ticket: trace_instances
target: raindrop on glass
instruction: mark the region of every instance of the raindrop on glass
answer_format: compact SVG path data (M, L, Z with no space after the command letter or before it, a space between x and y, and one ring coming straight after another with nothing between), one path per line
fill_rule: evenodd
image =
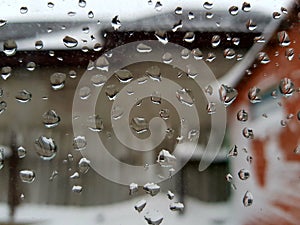
M72 193L73 192L78 194L81 193L83 189L82 186L78 185L73 185L72 189Z
M109 63L106 57L104 56L102 56L98 58L95 63L96 68L103 71L108 71L109 65Z
M65 85L66 75L67 74L63 73L55 72L57 73L53 73L50 77L50 80L51 86L53 90L58 90L62 89Z
M101 132L104 128L103 120L99 115L95 115L93 116L89 116L88 119L88 129L94 132Z
M178 22L173 25L172 31L175 32L182 28L183 27L182 20L179 20Z
M86 1L84 0L79 0L78 5L83 8L86 6Z
M199 48L196 48L191 51L191 52L194 57L194 59L198 60L202 60L203 58L203 54Z
M60 120L60 118L54 110L50 110L46 112L45 112L42 117L43 124L44 124L46 128L51 128L55 127L59 124Z
M238 156L238 148L235 144L230 150L228 154L227 153L227 157L233 157L234 158Z
M228 59L233 59L235 56L236 55L234 50L230 48L226 48L228 49L225 49L223 53L225 58Z
M90 18L90 19L94 18L94 14L93 11L89 11L88 14L88 18Z
M283 7L281 7L281 12L284 14L288 14L288 12L287 8Z
M291 96L294 92L295 91L294 84L291 79L287 78L283 78L280 82L279 87L279 89L281 93L282 94L287 97Z
M211 10L213 7L213 3L209 1L206 1L205 3L204 1L203 8L207 10Z
M157 1L154 8L155 8L155 10L159 12L160 11L162 10L162 3L159 1Z
M165 45L166 43L167 45L168 41L167 33L162 31L157 31L155 32L155 36L158 40L158 41Z
M149 46L145 44L141 43L137 45L137 51L140 53L148 53L152 51L152 48Z
M15 98L18 102L25 103L29 102L31 100L32 96L32 94L28 91L24 89L25 90L19 90L16 95Z
M35 179L35 175L34 171L30 170L21 170L19 173L19 175L21 179L22 182L27 183L32 183Z
M116 86L117 85L112 84L110 85L108 85L105 90L105 93L109 100L111 101L115 100L116 97L119 91Z
M173 61L173 57L171 53L167 52L165 53L164 53L162 57L162 61L167 64L171 63Z
M241 110L239 110L237 114L237 119L242 122L246 122L248 119L248 113L243 109Z
M17 148L17 153L19 158L21 159L25 157L26 155L26 149L22 146L21 146Z
M0 27L4 27L2 26L6 25L7 21L2 19L0 19Z
M188 43L192 43L195 39L195 35L194 32L186 32L183 38L183 42L184 41Z
M229 172L225 177L227 181L227 182L231 183L233 179L233 177Z
M238 173L239 178L242 180L247 180L250 176L250 172L249 171L245 169L241 169Z
M157 158L157 162L161 165L159 166L166 167L173 167L176 163L176 157L173 155L167 150L163 149L164 150L161 150Z
M238 7L236 6L231 6L228 11L229 11L230 15L234 16L237 15L239 11L238 12Z
M116 16L112 19L111 24L114 30L118 30L121 26L121 23L119 19L118 20L118 15Z
M74 38L69 36L65 36L63 39L63 41L64 45L68 48L73 48L77 46L78 45L78 41Z
M39 157L44 160L49 160L53 159L56 155L57 151L57 147L53 139L44 136L40 136L39 138L35 140L35 146L36 152Z
M120 82L121 83L126 83L130 82L133 78L133 74L128 70L124 69L120 70L119 70L115 72L116 76Z
M35 47L37 50L41 50L43 47L43 42L40 40L39 40L35 42Z
M213 102L209 102L207 105L206 110L209 115L214 114L216 111L216 104Z
M15 54L17 50L17 45L15 41L13 40L8 40L4 42L3 45L3 52L4 52L6 56L11 56Z
M161 104L162 98L161 99L161 94L158 92L156 91L152 93L151 96L151 102L155 104Z
M160 190L160 186L156 184L152 183L148 183L144 185L143 188L146 192L146 193L152 195L150 196L154 196L158 194Z
M0 101L0 114L1 114L5 111L7 107L7 103L4 101Z
M251 4L248 2L244 2L242 5L242 10L245 12L249 12L251 9Z
M238 94L237 90L232 87L227 86L223 84L222 84L220 88L219 89L219 94L221 102L226 106L227 106L231 105L236 98Z
M254 31L257 27L256 23L251 19L249 19L246 24L247 29L250 31Z
M49 178L49 181L53 181L58 175L58 171L54 170Z
M253 201L253 196L251 192L247 191L244 196L243 199L243 205L246 207L248 207L252 205Z
M248 93L248 97L251 103L256 103L261 102L261 96L259 95L260 91L260 89L256 87L253 87L249 89Z
M88 99L91 94L91 89L89 87L85 86L83 88L82 86L79 90L79 95L80 99L84 100Z
M189 107L193 106L194 102L195 101L193 96L191 90L184 88L181 89L176 91L176 96L179 101L180 102L185 105L189 106Z
M1 147L0 150L0 171L4 166L4 151Z
M26 69L29 71L34 71L36 67L36 66L35 62L28 62L26 66Z
M161 109L159 112L160 117L165 120L169 119L170 116L169 109Z
M1 68L1 77L5 80L7 80L11 75L12 70L10 66L5 66Z
M136 211L141 212L145 207L147 203L146 200L143 199L141 200L136 203L134 207Z
M81 151L85 149L87 145L87 142L85 137L83 136L76 136L75 138L74 136L73 142L73 146L74 150Z
M78 164L78 168L80 173L85 174L87 173L90 167L90 160L89 160L85 158L81 158Z
M148 131L149 130L148 126L149 127L148 121L143 117L135 117L131 119L130 125L131 129L137 133L140 134Z
M77 172L75 172L68 178L72 179L76 179L80 178L80 174Z
M193 20L195 17L193 13L191 12L188 13L188 18L189 20Z
M157 81L161 81L161 75L160 68L157 66L153 66L149 67L146 71L146 75L148 75L152 80Z
M171 203L169 206L170 210L173 211L183 211L184 207L184 204L180 202L173 202L175 203Z
M270 59L268 55L264 52L259 52L257 56L257 60L262 64L268 64L270 61Z
M52 2L48 2L47 5L49 8L53 8L54 7L54 3Z
M163 216L159 211L155 210L147 212L146 213L144 216L145 219L149 225L157 225L161 224L163 220Z
M173 200L175 196L173 192L169 190L168 189L167 195L169 200Z
M281 13L277 12L273 12L272 17L273 15L273 19L279 19L281 17Z
M129 195L132 195L138 191L138 184L134 183L131 183L129 186Z
M287 50L286 48L285 54L286 58L290 61L294 58L294 49L292 48L288 48Z
M174 12L175 12L176 15L181 15L183 12L182 7L177 7Z
M243 136L248 139L253 139L254 138L254 134L252 129L250 128L245 127L242 131Z
M26 7L21 7L20 10L21 15L22 14L26 14L28 12L28 8Z

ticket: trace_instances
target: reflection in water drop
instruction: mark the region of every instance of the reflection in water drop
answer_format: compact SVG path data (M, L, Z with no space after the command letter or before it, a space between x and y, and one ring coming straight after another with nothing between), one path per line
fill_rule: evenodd
M194 57L194 59L198 60L202 60L203 58L203 54L199 48L196 48L191 51L191 52Z
M204 1L203 7L204 9L211 10L213 7L213 3L210 1L206 1L205 3Z
M268 55L264 52L259 52L257 58L258 61L262 64L266 64L270 62L270 59Z
M138 184L134 183L131 183L129 186L129 195L131 195L137 192L138 190Z
M59 90L63 88L65 84L66 76L66 74L64 73L55 72L57 73L53 73L50 77L50 80L51 86L53 90Z
M159 40L158 41L165 45L166 44L168 43L168 39L167 34L166 32L158 31L156 31L155 33L155 37Z
M254 31L257 27L256 23L251 19L249 19L246 24L247 29L250 31Z
M169 200L175 199L174 198L175 196L173 192L169 190L168 189L167 195Z
M82 186L78 185L73 185L72 190L72 192L77 193L78 193L78 194L82 192L83 189Z
M160 190L160 186L156 184L152 183L148 183L144 185L143 188L146 192L146 193L152 195L150 196L154 196L158 194Z
M141 212L145 207L147 203L146 200L143 199L141 200L136 203L134 207L136 211Z
M121 70L119 70L115 72L116 76L120 82L121 83L128 83L133 79L133 75L129 70L123 69Z
M105 93L106 95L109 99L110 100L112 101L115 100L116 97L119 91L116 86L117 85L112 84L110 85L108 85L105 90Z
M167 150L164 149L160 151L158 157L157 156L157 161L160 165L162 167L173 167L175 165L176 161L176 157L173 155Z
M149 127L148 121L143 117L135 117L131 119L130 125L131 129L137 133L138 134L140 134L148 131L149 130L148 126Z
M230 15L234 16L237 15L239 11L238 12L238 7L236 6L231 6L228 11L229 11Z
M89 87L85 86L83 88L82 86L79 90L79 97L83 100L84 100L88 99L91 94L91 89Z
M243 205L246 207L251 206L253 202L253 196L251 192L247 191L244 196L243 199Z
M59 123L60 122L60 118L54 110L50 110L46 112L45 112L42 117L43 123L46 126L44 127L51 128L56 127Z
M78 45L78 41L74 38L69 36L65 36L63 39L63 41L64 45L68 48L73 48L77 46Z
M103 71L108 71L109 67L109 63L106 57L104 56L102 56L98 58L95 63L96 68Z
M34 171L30 170L21 170L19 173L19 175L21 179L22 182L27 183L32 183L35 179L35 175Z
M249 171L245 169L241 169L238 173L239 178L242 180L247 180L250 176L250 172Z
M223 84L222 84L220 88L219 89L219 94L221 102L223 102L223 103L226 107L232 104L233 102L236 98L238 94L237 90L232 87L227 86Z
M78 168L80 173L85 174L87 173L90 167L90 160L89 160L85 158L81 158L78 164Z
M279 87L281 94L282 94L287 97L291 96L294 92L295 91L294 84L291 79L287 78L283 78L280 82Z
M254 137L253 130L250 128L245 127L242 132L244 137L249 139L253 139Z
M144 216L145 219L149 225L157 225L161 224L163 220L163 216L159 211L155 210L147 212L146 213Z
M29 91L25 90L19 90L16 95L15 98L18 102L25 103L29 102L31 100L32 96L32 95Z
M26 14L28 12L28 8L24 6L20 8L20 13L22 14Z
M111 111L111 115L112 119L117 120L121 118L122 118L123 114L124 114L124 110L123 107L117 105L113 106L113 107Z
M80 178L80 174L77 172L75 172L68 178L73 179L79 179Z
M180 202L173 202L175 203L171 203L169 206L170 210L173 211L183 211L184 207L184 204Z
M248 119L248 113L243 109L241 110L239 110L237 114L237 118L239 121L246 122Z
M233 59L235 56L236 55L234 50L230 48L228 48L224 50L224 57L227 59Z
M104 125L103 120L99 115L95 115L93 116L89 116L87 122L88 129L95 132L100 132L104 129Z
M84 0L79 0L78 5L83 8L86 6L86 1Z
M176 96L177 98L181 103L186 105L190 107L193 106L194 102L194 96L192 94L191 90L183 88L181 89L176 91Z
M73 146L74 150L81 151L85 149L87 145L87 142L85 137L83 136L76 136L75 138L74 136L73 142Z
M4 101L0 101L0 114L2 114L7 108L7 103Z
M35 47L37 50L41 50L43 47L43 42L40 40L39 40L35 42Z
M245 12L249 12L251 9L251 4L248 2L244 2L242 6L242 10Z
M191 43L195 40L195 36L194 32L188 32L184 35L183 40L186 42Z
M57 147L53 139L52 138L48 138L44 136L40 136L39 138L35 140L35 147L37 155L40 156L41 159L45 160L49 160L53 159L56 155L57 151Z
M26 69L29 71L34 71L36 67L36 66L35 62L28 62L26 66Z
M148 75L152 80L157 81L161 81L161 75L160 68L157 66L153 66L149 67L146 71L146 75Z
M25 157L26 155L26 149L22 146L21 146L17 148L17 153L19 158L21 159Z
M251 103L256 103L261 102L261 96L259 95L260 91L260 89L256 87L253 87L249 89L248 93L248 97Z
M7 80L11 75L12 70L10 66L5 66L1 68L1 77L4 79L2 80Z
M140 53L148 53L152 51L152 48L149 46L145 44L141 43L137 45L137 51Z
M238 148L235 144L230 150L228 154L227 153L227 157L233 157L234 158L238 156Z
M17 45L15 41L13 40L8 40L4 42L3 45L3 52L4 52L6 56L11 56L15 54L17 50Z

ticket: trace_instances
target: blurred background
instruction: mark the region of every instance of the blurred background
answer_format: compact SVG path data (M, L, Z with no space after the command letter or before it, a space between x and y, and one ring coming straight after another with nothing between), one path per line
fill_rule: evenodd
M299 152L297 132L299 128L299 83L297 35L299 30L297 1L235 1L231 2L219 1L136 1L128 2L116 1L109 3L80 0L78 1L47 1L22 3L15 1L1 2L0 35L0 66L1 70L0 87L0 224L148 224L238 224L297 224L299 217L297 212L299 200L297 193L299 174ZM89 163L106 163L85 157L80 153L87 145L84 136L74 136L72 122L77 119L72 113L74 98L88 99L92 88L102 87L95 110L83 126L91 132L96 132L111 154L122 162L147 168L158 160L162 149L167 149L171 155L180 140L181 118L174 106L155 93L147 98L137 100L137 104L130 111L129 126L133 135L143 140L150 135L149 122L153 116L162 118L167 126L164 140L144 157L123 145L115 135L111 120L122 116L122 109L111 108L119 93L129 82L137 80L142 83L150 79L160 79L160 76L174 81L183 87L189 97L196 106L201 126L197 149L184 167L175 174L170 170L170 177L162 182L138 187L133 179L131 185L121 185L106 179L93 170ZM164 62L145 62L129 65L120 72L108 79L104 76L106 63L98 60L103 55L108 58L119 56L109 54L110 50L128 43L143 40L175 43L186 48L186 52L179 52L182 58L191 57L199 61L204 61L225 89L227 120L226 132L221 149L211 165L204 171L198 171L199 161L209 160L203 153L212 129L211 115L215 112L214 105L206 100L205 95L214 92L222 100L221 87L212 85L203 92L187 73ZM81 89L79 97L75 95L81 77L90 75L85 72L92 70L91 89ZM118 173L119 169L106 164L106 169ZM185 160L188 155L182 154L175 161ZM153 76L148 71L158 69L159 73ZM169 161L168 155L161 160ZM178 90L169 90L176 95ZM127 90L130 96L134 90Z

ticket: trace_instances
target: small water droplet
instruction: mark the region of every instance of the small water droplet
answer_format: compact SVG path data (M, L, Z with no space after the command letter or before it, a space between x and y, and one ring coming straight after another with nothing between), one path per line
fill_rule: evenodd
M238 148L235 144L230 150L228 154L227 153L227 157L233 157L234 158L238 156Z
M241 169L238 173L239 178L242 180L247 180L250 176L250 172L249 171L245 169Z
M241 110L239 110L237 114L237 119L242 122L246 122L248 119L248 113L243 109Z
M287 50L286 48L285 54L286 58L290 61L294 58L294 49L292 48L288 48Z
M110 85L108 85L105 90L106 95L109 99L109 100L113 101L116 97L119 92L119 91L116 86L117 85L112 84Z
M188 13L188 18L189 20L193 20L195 17L193 13L191 12Z
M161 99L161 94L158 92L156 91L151 94L151 98L150 98L152 103L157 104L161 104L162 98Z
M135 204L134 209L135 207L135 211L136 210L139 212L141 212L145 207L147 203L146 200L143 199L139 201Z
M287 97L291 96L294 92L295 91L294 84L291 79L287 78L283 78L280 82L279 87L279 89L281 93L282 94Z
M247 2L244 2L242 5L242 10L245 12L249 12L251 9L251 4Z
M273 12L272 16L274 20L275 19L279 19L281 17L281 13L277 12Z
M194 59L198 60L202 60L203 58L203 54L199 48L195 48L197 49L193 49L191 52L194 57Z
M158 40L158 41L165 45L166 44L168 43L168 37L166 32L162 31L157 31L155 32L155 36Z
M49 181L53 181L58 175L58 171L54 170L49 178Z
M45 127L50 128L56 127L59 123L60 122L60 118L54 110L50 110L46 112L45 112L42 117L43 125L44 123Z
M37 155L40 156L41 159L45 160L49 160L53 159L56 155L57 151L57 147L53 139L44 136L40 136L39 138L35 140L35 147Z
M259 52L257 56L257 60L262 64L268 64L270 61L270 59L268 55L266 54L268 53L263 52Z
M11 75L12 70L10 66L5 66L1 68L1 77L5 80L7 80Z
M131 119L130 125L131 129L137 133L140 134L148 131L149 130L148 126L149 127L148 121L143 117L135 117Z
M173 155L167 150L166 149L162 149L159 153L158 158L157 156L157 161L160 165L162 167L173 167L176 163L176 157Z
M184 207L184 204L180 202L173 202L175 203L171 203L169 206L170 210L173 211L183 211Z
M28 62L26 66L26 69L29 71L34 71L36 67L36 66L35 62Z
M172 31L175 32L182 28L183 27L182 20L179 20L178 22L173 25Z
M81 193L83 189L82 186L78 185L73 185L72 189L72 193L73 192L78 194Z
M233 59L235 56L236 55L234 50L230 48L228 48L224 50L224 54L223 52L225 58L228 59Z
M294 150L295 155L296 154L300 154L300 145L297 145L295 149Z
M145 44L141 43L137 45L137 51L140 53L148 53L152 51L152 48L149 46Z
M254 31L257 27L256 23L251 19L249 19L246 24L247 29L250 31Z
M118 20L118 15L116 16L112 19L111 24L114 30L118 30L121 26L121 23L119 19Z
M189 49L185 48L181 51L181 57L184 59L188 59L190 55L191 51Z
M256 103L261 102L261 96L259 95L260 91L260 89L256 87L253 87L249 89L248 93L248 97L251 103Z
M129 186L129 195L132 195L138 191L138 184L134 183L131 183Z
M212 62L216 59L216 55L212 52L209 52L207 57L206 60L208 62Z
M203 8L207 10L211 10L213 7L213 3L209 1L206 1L205 3L204 1Z
M28 8L24 6L20 8L20 13L22 14L26 14L28 12Z
M4 151L1 147L0 150L0 171L4 166Z
M249 154L246 158L246 160L250 165L252 163L253 159L254 158L250 155Z
M22 146L21 146L17 148L17 153L19 158L21 159L25 157L26 155L26 149Z
M102 44L98 43L95 43L93 49L93 50L97 52L101 50L102 50L103 47Z
M94 18L94 14L93 11L89 11L88 14L88 18L90 18L90 19Z
M6 20L0 19L0 27L2 27L7 24L7 21Z
M79 7L80 7L84 8L86 5L86 1L84 0L79 0L78 3Z
M95 63L96 68L103 71L108 71L109 65L109 63L106 57L104 56L102 56L98 58Z
M68 178L73 179L79 179L80 178L80 174L77 172L75 172Z
M182 7L177 7L174 11L176 15L182 15L183 12Z
M165 120L169 119L170 116L169 109L161 109L159 112L160 117Z
M230 15L234 16L237 15L239 11L238 12L238 7L236 6L231 6L228 11L229 11Z
M85 174L87 173L90 167L90 160L89 160L85 158L81 158L78 164L78 168L80 173Z
M53 90L58 90L62 89L65 85L66 75L67 74L63 73L55 72L57 73L53 73L50 77L50 80L51 86Z
M192 95L192 91L189 89L183 88L181 89L176 91L176 96L180 103L184 104L190 107L194 105L194 96Z
M244 137L248 139L253 139L254 138L254 134L252 129L250 128L245 127L242 132Z
M192 43L195 39L195 35L194 32L186 32L183 38L183 42L184 41L188 43Z
M129 70L123 69L121 70L119 70L115 72L116 76L120 82L121 83L128 83L133 79L133 75Z
M283 7L281 7L281 12L284 14L288 14L288 12L287 8Z
M76 12L72 11L70 11L66 14L69 16L75 16L76 14Z
M212 12L206 12L205 14L205 18L208 19L212 19L214 15Z
M15 41L13 40L8 40L4 42L3 45L3 52L4 52L6 56L10 56L15 55L15 54L17 50L17 45Z
M30 170L21 170L19 173L19 175L21 179L22 182L27 183L32 183L35 179L35 175L34 171Z
M64 45L68 48L73 48L77 46L78 45L78 41L74 38L69 36L65 36L63 39L63 41Z
M152 80L157 81L161 81L161 75L160 68L157 66L153 66L149 67L146 71L146 75L150 77Z
M225 178L226 178L227 182L231 183L233 179L233 176L229 173L228 173Z
M145 219L149 225L157 225L161 224L163 220L163 216L159 211L155 210L147 212L146 213L144 216Z
M210 115L215 113L216 111L216 104L213 102L209 102L207 105L206 109L208 114Z
M163 6L161 2L159 1L157 1L154 7L155 10L159 12L160 11L162 10L162 6Z
M88 99L91 94L91 89L89 87L85 86L83 88L82 86L79 90L79 95L80 99L84 100Z
M0 114L1 114L5 111L7 107L7 103L4 101L0 101Z
M52 2L48 2L47 5L49 8L53 8L54 7L54 3Z
M160 186L154 183L148 183L144 185L143 188L146 192L146 193L152 195L150 196L154 196L158 194L160 190Z
M95 115L93 116L89 116L88 119L88 129L94 132L101 132L104 128L103 120L99 115Z
M25 90L19 90L16 95L15 98L18 102L25 103L29 102L31 100L32 96L32 94L28 91L24 89Z
M164 53L162 57L162 61L167 64L171 63L173 61L173 57L171 53L167 52L165 53Z
M83 136L76 136L75 138L74 136L73 142L73 146L74 150L79 151L85 150L87 145L87 142L85 137Z
M43 42L40 40L39 40L35 42L35 46L36 50L41 50L43 47Z
M248 207L252 205L253 203L253 196L251 192L247 191L244 196L243 199L243 205L246 207Z
M221 40L220 36L218 35L214 35L211 40L212 47L216 47L220 44Z
M219 89L219 94L221 102L227 107L228 106L232 104L236 98L238 94L237 90L232 87L230 87L226 85L222 84L220 88Z

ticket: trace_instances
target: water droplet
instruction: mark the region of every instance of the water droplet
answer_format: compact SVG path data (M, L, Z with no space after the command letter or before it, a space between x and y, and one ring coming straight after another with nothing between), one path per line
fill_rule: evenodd
M167 34L166 32L158 31L156 31L155 33L155 37L159 40L158 41L165 45L166 44L168 43L168 39Z
M252 163L253 159L254 158L250 155L249 154L246 158L246 160L250 165Z
M157 162L159 163L161 167L173 167L175 165L176 161L176 157L169 152L168 150L162 149L159 154L157 158Z
M1 147L0 150L0 171L4 166L4 151Z
M36 66L35 62L28 62L26 66L26 69L29 71L34 71L36 67Z
M176 13L174 14L181 15L182 15L183 12L182 7L177 7L174 12Z
M159 112L160 117L165 120L169 119L170 116L169 109L161 109Z
M135 207L135 211L136 210L139 212L141 212L145 207L147 203L146 200L143 199L139 201L135 204L134 209Z
M85 137L83 136L76 136L75 138L74 136L73 142L73 146L74 150L79 151L81 151L85 149L87 145L87 142Z
M109 65L109 63L106 57L104 56L102 56L98 58L95 63L96 68L103 71L108 71Z
M137 133L140 134L148 131L149 130L148 126L149 127L148 121L143 117L135 117L131 119L130 125L131 129Z
M189 49L185 48L181 51L181 57L184 59L188 59L190 55L191 51Z
M221 40L220 36L218 35L214 35L211 40L212 47L216 47L220 44Z
M264 52L259 52L257 56L257 60L262 64L268 64L270 61L270 59L268 55Z
M162 3L159 1L157 1L155 5L154 9L159 12L160 11L162 10Z
M85 174L87 173L90 167L90 160L89 160L85 158L81 158L78 164L78 168L80 173Z
M188 18L189 20L193 20L195 17L193 13L191 12L188 13Z
M86 5L86 1L84 0L79 0L78 4L80 8L81 6L83 9Z
M90 18L90 19L94 18L94 14L93 11L89 11L88 14L88 18Z
M137 192L138 190L138 184L134 183L131 183L129 186L129 194L131 195Z
M216 111L216 104L213 102L209 102L207 105L206 109L208 114L210 115L215 113Z
M22 14L26 14L28 12L28 8L26 7L21 7L20 10L21 15Z
M39 40L35 42L35 47L37 50L41 50L43 47L43 42L40 40Z
M256 87L253 87L249 89L248 93L248 97L251 103L256 103L261 102L261 96L259 95L260 91L260 89Z
M1 77L5 80L6 80L11 76L11 72L12 70L10 66L4 66L6 67L2 67L1 70Z
M204 2L203 7L204 9L211 10L213 7L213 3L209 1L205 1L207 2Z
M106 95L109 99L109 100L113 101L116 97L119 91L116 86L117 85L112 84L110 85L108 85L105 90Z
M237 15L239 11L238 12L238 7L236 6L231 6L229 9L229 11L230 15L234 16Z
M40 136L39 138L35 140L35 147L37 155L40 156L41 159L45 160L49 160L53 159L56 155L57 151L57 147L53 139L44 136Z
M231 105L236 98L238 94L237 90L232 87L227 86L223 84L222 84L220 88L219 89L219 94L221 102L227 107L227 106Z
M19 90L16 95L15 98L18 102L25 103L29 102L31 100L32 96L32 95L29 91L25 90Z
M4 42L3 45L3 52L4 52L6 56L11 56L15 54L17 50L17 45L15 41L13 40L8 40Z
M162 61L167 64L171 63L173 61L173 57L171 53L167 52L165 53L164 53L162 57Z
M101 132L104 128L103 120L99 115L95 115L93 116L89 116L88 119L88 129L94 132Z
M69 16L75 16L76 14L76 12L72 11L70 11L66 14Z
M77 46L78 45L78 41L74 38L69 36L65 36L63 39L63 41L64 45L68 48L73 48Z
M249 19L246 24L247 29L250 31L254 31L257 27L256 23L252 21L254 20L250 19Z
M119 19L118 20L118 15L116 16L112 19L111 24L114 30L118 30L121 26L121 23Z
M250 176L250 172L249 171L245 169L241 169L238 173L239 178L242 180L247 180Z
M60 118L54 110L50 110L46 112L45 112L42 117L43 125L44 123L45 127L50 128L56 127L59 123L60 122Z
M265 41L265 40L264 36L258 36L254 37L254 42L259 43L264 43Z
M58 171L54 170L49 178L49 181L53 181L58 175Z
M173 211L183 211L184 207L184 204L180 202L173 202L175 203L171 203L169 206L170 210Z
M277 38L280 46L285 47L290 45L291 41L289 36L287 32L285 31L281 31L277 33Z
M288 11L285 7L281 7L281 12L284 14L288 14Z
M96 87L99 87L104 85L107 80L107 77L103 75L99 74L95 74L97 75L93 75L91 79L92 84Z
M76 71L72 70L70 70L69 73L68 73L70 78L74 79L78 76L77 75Z
M273 12L272 17L273 15L273 19L279 19L281 17L281 13L277 12Z
M205 87L205 91L204 89L205 93L206 93L210 95L214 94L213 93L213 89L211 85L207 85L209 86Z
M163 220L163 216L159 211L155 210L147 212L146 213L144 216L145 219L149 225L157 225L161 224Z
M285 55L290 62L294 57L294 49L292 48L288 48L287 50L286 48Z
M207 57L206 60L208 62L212 62L216 59L216 55L212 52L209 52Z
M88 99L91 94L91 89L89 87L85 86L83 87L82 87L79 89L79 93L80 99L84 100Z
M157 66L153 66L149 67L146 71L146 75L148 75L152 80L157 81L161 81L161 75L160 68Z
M240 42L240 38L236 37L235 37L231 39L233 40L232 41L234 45L238 46Z
M179 20L178 22L173 25L172 31L175 32L182 28L183 27L182 20Z
M251 9L251 4L247 2L244 2L242 6L242 10L245 12L249 12Z
M297 145L295 149L294 150L295 155L296 154L300 154L300 145Z
M193 49L191 52L194 57L194 59L198 60L202 60L203 58L203 54L200 50L199 48L195 48L197 49Z
M26 155L26 149L22 146L21 146L17 148L17 153L19 158L21 159L25 157Z
M160 190L160 186L156 184L152 183L148 183L144 185L143 188L146 192L146 193L152 195L150 196L154 196L158 194Z
M54 7L54 3L52 2L48 2L47 5L49 8L53 8Z
M30 170L21 170L19 173L19 175L21 179L22 182L27 183L32 183L35 179L35 175L34 171Z
M250 128L245 127L242 132L244 137L249 139L253 139L254 137L253 130Z
M130 82L133 78L133 74L128 70L124 69L120 70L119 70L115 72L116 76L121 83L126 83Z
M4 101L0 101L0 114L1 114L5 111L7 107L7 103Z
M183 42L184 41L188 43L192 43L195 39L195 35L194 32L186 32L183 38Z
M239 110L237 114L237 119L242 122L246 122L248 119L248 113L243 109L241 110Z
M225 178L226 178L227 182L231 183L233 179L233 176L229 173L228 173Z
M152 48L149 46L145 44L141 43L137 45L137 51L140 53L148 53L152 51Z
M194 96L192 95L192 91L188 89L184 88L181 89L176 91L176 96L177 98L181 103L186 105L190 107L193 106L194 102Z
M291 96L294 92L295 91L294 84L291 79L287 78L283 78L280 82L279 87L279 89L281 93L282 94L287 97Z
M72 189L72 193L73 192L78 194L81 193L83 189L82 186L78 185L73 185Z
M238 148L235 144L230 150L228 154L227 153L227 157L233 157L234 158L238 156Z
M80 174L77 172L75 172L68 178L73 179L79 179L80 178Z
M7 21L2 19L0 19L0 27L4 27L2 26L6 25Z
M214 15L212 12L206 12L205 15L206 19L212 19Z
M230 48L228 48L224 50L224 54L223 52L225 58L228 59L233 59L235 56L236 55L234 50Z
M63 73L55 72L57 73L53 73L50 77L50 80L51 86L53 90L58 90L62 89L65 85L66 75L67 74Z
M161 94L158 92L156 91L152 93L151 96L151 102L154 104L161 104Z
M251 192L247 191L244 196L243 199L243 205L246 207L248 207L252 205L253 201L253 196Z

